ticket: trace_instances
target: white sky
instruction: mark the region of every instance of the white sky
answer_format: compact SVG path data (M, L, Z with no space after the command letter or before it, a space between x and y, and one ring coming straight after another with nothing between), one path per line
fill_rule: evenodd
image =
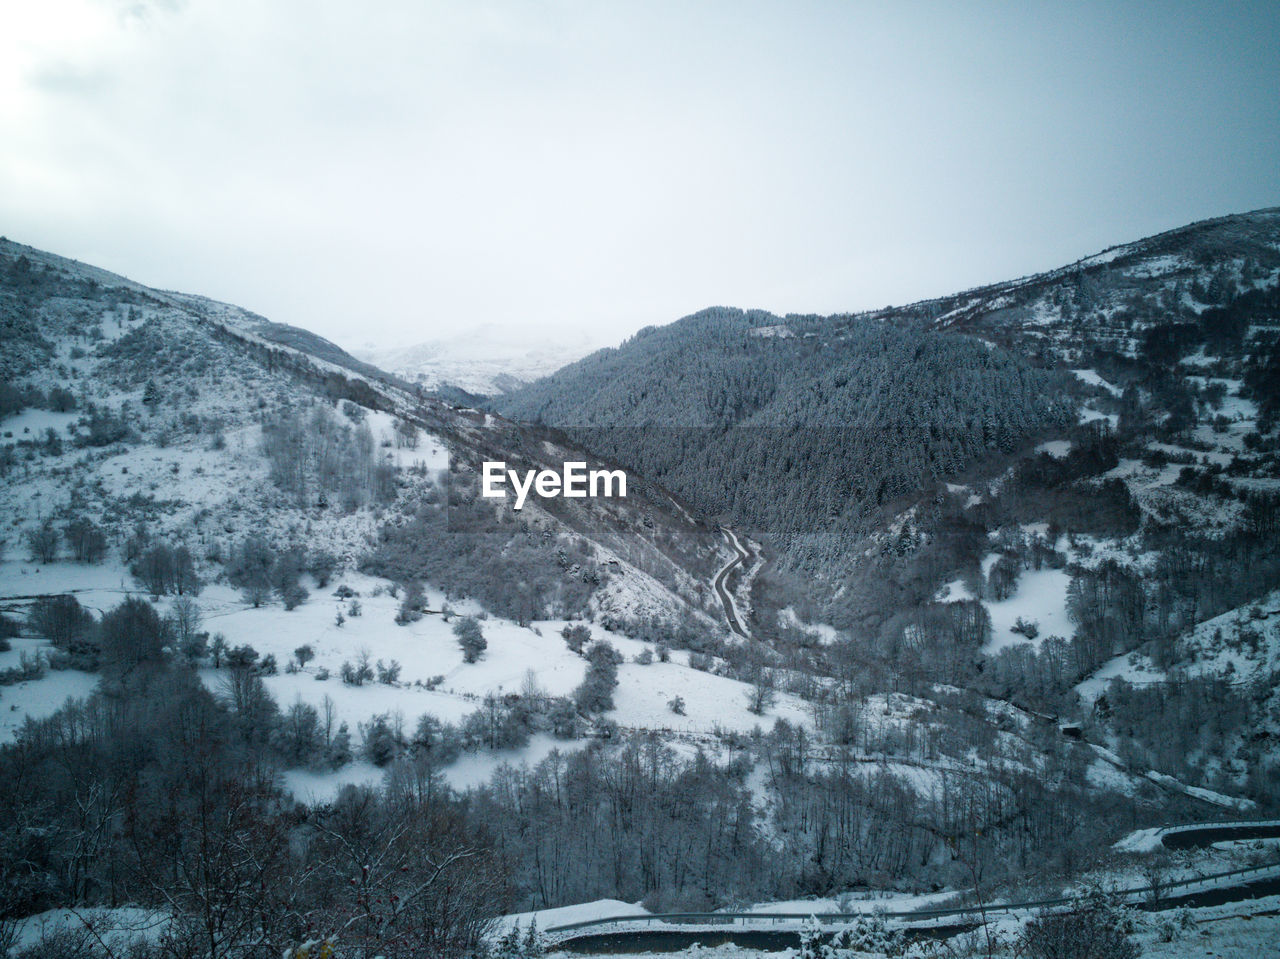
M712 304L823 313L901 303L1060 265L1101 248L1206 217L1280 203L1280 3L940 3L558 0L436 2L405 0L329 3L322 0L0 0L0 234L168 288L206 294L315 331L348 346L420 342L483 323L529 337L589 328L610 341Z

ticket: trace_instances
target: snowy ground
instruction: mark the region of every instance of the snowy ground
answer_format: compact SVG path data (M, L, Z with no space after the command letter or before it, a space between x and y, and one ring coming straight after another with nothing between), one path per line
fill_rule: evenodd
M1274 591L1255 602L1249 603L1199 624L1182 638L1180 647L1195 660L1188 672L1193 675L1211 675L1228 677L1236 681L1247 681L1264 677L1280 668L1280 591Z
M952 907L957 894L951 891L946 892L923 894L901 893L889 891L861 891L836 898L782 900L758 903L741 910L725 910L753 913L785 913L818 916L835 913L902 911L933 908L942 909Z
M43 678L0 687L0 742L8 742L13 739L27 717L43 718L52 714L69 698L83 698L97 686L98 675L72 670L47 672ZM44 639L12 639L12 651L0 653L0 670L18 666L24 652L30 657L43 654L52 647Z
M1055 458L1063 458L1071 451L1073 444L1070 440L1052 440L1041 443L1035 447L1035 452L1040 453L1046 453Z
M788 606L778 612L778 618L781 625L796 629L808 634L821 644L829 644L839 641L843 635L836 628L824 623L809 623L803 620L792 607Z
M1248 813L1257 807L1253 800L1224 794L1213 790L1188 784L1176 778L1154 770L1143 770L1130 767L1113 750L1091 742L1088 747L1097 756L1087 771L1091 783L1097 786L1108 786L1132 796L1134 781L1145 780L1172 792L1181 793L1214 805L1239 812Z
M24 440L37 440L43 438L47 431L51 429L63 439L67 438L66 427L79 419L82 414L74 412L57 412L38 409L26 409L0 421L0 446L13 445Z
M417 622L401 626L393 622L400 600L389 595L387 581L352 573L313 593L307 603L289 612L276 602L254 609L226 585L208 585L197 598L206 631L223 635L229 648L249 643L261 656L274 655L279 671L263 680L283 710L300 700L322 709L328 699L336 723L346 722L357 746L360 726L377 714L387 714L410 734L423 713L455 724L480 707L485 696L539 692L556 696L570 695L584 677L586 661L568 648L560 634L565 621L537 621L528 627L490 616L480 622L489 647L478 662L468 665L443 613L444 597L437 589L426 589L429 612ZM747 684L689 668L687 652L674 651L670 663L636 663L646 644L594 626L593 637L608 640L626 659L619 669L614 711L607 715L622 727L701 737L771 726L779 717L800 725L812 725L811 714L800 699L783 693L763 717L749 712ZM99 615L138 591L120 564L83 565L0 562L0 598L73 591L81 602ZM0 689L0 741L11 740L27 715L48 716L69 697L85 697L96 685L97 675L61 670L40 679ZM554 749L570 752L585 744L536 735L524 749L465 754L445 775L461 789L484 783L501 764L537 763ZM357 761L334 772L289 770L284 781L301 798L320 801L332 797L343 783L378 783L382 771ZM390 685L370 682L358 687L342 683L340 669L367 651L372 663L396 661L402 668L397 682ZM24 650L30 655L49 648L43 640L22 639L0 657L0 667L17 665ZM227 673L206 664L199 673L213 692L221 692ZM285 671L299 646L311 646L315 656L300 672ZM333 594L340 584L358 593L361 615L350 616L351 600L338 600ZM454 613L481 613L472 603L451 603ZM678 697L684 701L684 715L675 714L668 705ZM172 597L158 602L161 613L169 609ZM337 625L338 609L344 610L345 623Z
M1146 656L1136 653L1118 656L1108 661L1091 676L1077 684L1074 689L1084 703L1091 705L1104 693L1109 683L1116 678L1121 678L1135 686L1144 686L1164 682L1167 677L1164 671L1157 669Z
M1020 643L1030 642L1037 646L1045 638L1054 634L1065 639L1074 635L1075 627L1068 616L1066 606L1067 590L1071 580L1070 574L1064 570L1046 568L1038 570L1026 570L1019 576L1015 592L1007 600L985 603L990 616L992 629L991 639L982 651L990 655L1008 646ZM1037 624L1039 631L1035 640L1028 640L1022 635L1012 631L1019 619Z
M517 924L526 930L533 921L540 930L565 925L596 920L632 916L646 916L651 914L640 905L611 899L602 899L597 901L503 916L495 924L495 932L499 935Z
M1179 639L1178 646L1186 674L1192 676L1217 676L1236 682L1248 682L1264 678L1280 668L1280 591L1275 591L1259 599L1202 622L1184 633ZM1153 664L1149 657L1138 652L1114 657L1074 688L1085 703L1094 702L1113 678L1121 678L1133 685L1142 686L1166 682L1167 674Z
M162 913L136 907L127 906L115 908L99 908L55 909L27 917L19 922L14 951L30 948L52 937L63 935L81 936L90 947L97 947L100 941L114 952L125 954L131 942L154 941L162 934L169 921ZM94 954L86 949L76 955Z
M1210 956L1216 959L1257 959L1274 954L1280 939L1280 918L1274 915L1244 916L1201 920L1194 929L1175 941L1163 942L1157 934L1149 932L1139 937L1145 959L1186 959L1191 956Z

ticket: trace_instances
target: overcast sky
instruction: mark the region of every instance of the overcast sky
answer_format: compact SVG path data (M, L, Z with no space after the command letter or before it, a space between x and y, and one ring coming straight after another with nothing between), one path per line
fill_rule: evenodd
M1064 264L1101 248L1206 217L1280 204L1280 3L1007 3L712 2L324 0L0 0L0 234L166 288L205 294L323 334L347 346L420 342L481 323L552 334L589 327L607 341L714 304L823 313L901 303Z

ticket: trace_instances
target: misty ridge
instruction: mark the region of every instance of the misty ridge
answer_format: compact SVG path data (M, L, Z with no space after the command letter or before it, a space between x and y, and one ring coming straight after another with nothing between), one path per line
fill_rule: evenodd
M1263 909L1275 894L1280 773L1280 211L1264 210L1189 225L1047 272L906 306L820 317L712 307L581 358L534 382L456 369L457 380L385 372L316 335L203 297L163 291L8 240L0 240L0 541L0 924L0 951L15 956L522 957L597 947L579 921L639 952L638 925L656 915L756 912L775 917L795 956L1124 956L1197 947L1211 909ZM486 463L514 478L625 473L627 495L490 497ZM945 936L902 912L950 909Z

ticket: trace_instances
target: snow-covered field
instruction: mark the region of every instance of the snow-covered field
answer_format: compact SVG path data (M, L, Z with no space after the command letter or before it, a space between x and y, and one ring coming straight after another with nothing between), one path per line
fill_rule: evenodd
M274 656L279 671L263 680L283 710L299 700L321 709L328 700L336 724L346 722L358 745L360 725L383 713L411 733L422 714L456 724L481 706L485 696L538 693L566 697L582 682L587 662L567 647L560 633L567 621L538 621L527 627L493 616L480 620L489 647L477 663L466 664L453 631L454 615L446 623L442 593L426 588L428 613L418 621L400 626L393 621L400 604L386 581L350 572L290 612L275 602L254 609L234 590L218 583L207 586L197 598L206 631L224 636L228 647L250 644L261 657ZM798 698L782 693L763 717L749 712L746 683L689 668L688 652L674 651L670 662L641 665L635 659L650 646L594 626L593 638L608 640L626 660L619 666L614 710L607 715L621 727L702 736L770 727L779 717L799 725L812 725L812 715ZM0 598L74 591L80 602L100 615L131 594L142 595L120 564L84 565L58 562L39 567L23 562L0 563ZM97 675L75 671L50 671L41 679L0 688L0 738L11 740L27 715L42 717L53 713L69 696L84 697L96 686ZM540 734L519 750L466 753L445 774L460 789L481 784L502 764L536 763L552 751L581 749L583 741L562 741ZM325 800L344 783L379 782L382 771L364 762L354 762L334 772L290 770L284 779L300 799ZM402 669L395 683L344 684L341 668L367 652L372 664L397 662ZM30 655L50 647L35 638L15 640L12 652L0 654L0 666L17 665L24 650ZM200 669L201 680L217 694L225 685L227 672L207 664ZM301 670L285 670L301 646L310 646L315 656ZM453 614L484 614L470 602L450 603ZM359 595L339 601L334 594L340 585ZM678 697L684 701L684 715L675 714L669 704ZM167 613L173 598L160 599L158 609ZM360 615L350 615L352 599L360 604Z
M1145 959L1187 959L1192 956L1204 956L1216 959L1257 959L1274 954L1280 939L1280 916L1262 914L1218 917L1201 919L1195 928L1179 940L1163 942L1159 934L1149 932L1139 937Z
M763 914L777 913L820 916L826 914L864 912L868 913L950 908L958 895L952 891L920 894L885 891L860 891L839 897L780 900L756 903L740 910L724 910Z
M778 617L780 624L792 628L797 629L811 636L818 642L824 644L834 643L842 637L840 631L826 623L810 623L802 620L795 610L788 606L779 611Z
M1144 686L1164 682L1167 678L1164 671L1156 669L1147 657L1135 653L1114 657L1097 670L1094 674L1076 685L1074 690L1086 704L1094 703L1113 679L1120 678L1136 686Z
M1049 636L1058 636L1065 639L1074 635L1075 627L1068 616L1066 606L1067 590L1071 580L1070 574L1063 570L1045 568L1040 570L1025 570L1019 578L1015 592L1007 600L985 603L991 618L992 631L991 639L983 651L992 655L1007 646L1022 642L1031 642L1036 645ZM1034 641L1012 631L1019 619L1025 622L1038 624L1038 633Z
M1185 661L1182 667L1189 676L1215 676L1239 683L1265 678L1280 667L1280 590L1262 598L1197 624L1180 637L1178 647ZM1132 653L1112 658L1074 689L1085 702L1093 703L1112 679L1121 678L1133 685L1144 686L1168 681L1168 673L1156 667L1148 657L1140 653Z
M19 413L0 420L0 446L11 445L26 440L40 440L51 429L62 438L66 439L66 427L80 418L80 414L71 412L59 412L37 409L25 409Z
M43 678L0 687L0 742L7 742L13 739L27 717L44 718L52 714L70 698L83 698L97 686L98 675L74 670L48 671ZM0 670L18 666L24 653L31 657L43 654L52 647L44 640L19 638L11 640L12 648L10 652L0 652Z
M1040 453L1045 453L1056 458L1064 458L1071 450L1073 445L1071 441L1067 440L1052 440L1041 443L1035 447L1035 452Z

